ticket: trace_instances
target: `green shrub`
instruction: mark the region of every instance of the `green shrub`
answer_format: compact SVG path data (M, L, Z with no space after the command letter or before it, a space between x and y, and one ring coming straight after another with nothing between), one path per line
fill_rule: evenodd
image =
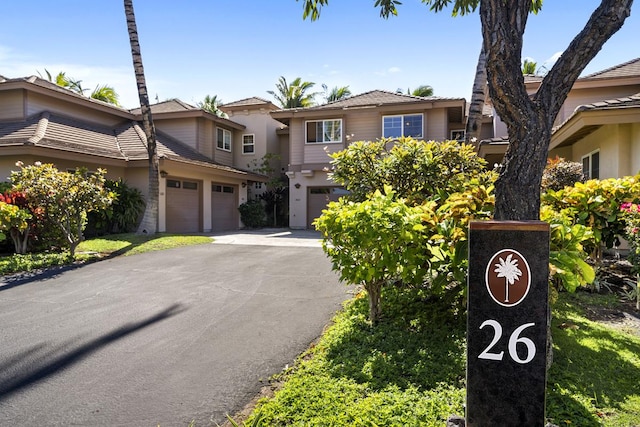
M251 200L244 203L239 206L238 209L240 213L242 223L249 228L258 228L262 227L266 225L266 220L265 209L262 203L258 200Z
M145 201L141 192L136 188L130 186L121 178L117 180L106 180L104 187L114 195L114 200L112 204L102 209L93 211L88 213L87 236L97 236L109 234L126 233L131 232L135 230L140 220L145 207Z
M567 186L573 186L578 182L584 182L585 178L583 172L581 163L568 161L563 158L557 157L554 159L548 159L547 164L542 177L542 191L552 190L556 191L562 189Z

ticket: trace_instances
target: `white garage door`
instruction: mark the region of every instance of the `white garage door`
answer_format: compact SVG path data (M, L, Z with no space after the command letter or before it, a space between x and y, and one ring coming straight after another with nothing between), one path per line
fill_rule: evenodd
M228 184L224 184L212 183L211 209L212 213L212 231L225 231L238 229L239 220L238 205L238 195L237 186L233 186Z
M314 229L312 222L322 214L322 210L326 208L327 204L332 201L337 201L342 196L343 196L349 193L342 187L308 187L307 226L308 229Z
M201 231L201 211L200 182L175 178L176 179L167 179L166 184L166 226L167 232L174 233L191 233Z

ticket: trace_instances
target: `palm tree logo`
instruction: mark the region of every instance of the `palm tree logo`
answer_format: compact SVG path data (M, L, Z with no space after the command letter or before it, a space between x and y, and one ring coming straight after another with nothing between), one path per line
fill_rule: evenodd
M517 305L525 298L529 291L531 283L531 274L529 265L526 259L518 252L512 249L503 249L494 254L487 265L485 273L486 287L492 299L501 306L510 307Z
M509 304L509 286L514 285L515 281L520 280L520 276L522 276L522 271L518 267L518 260L513 258L513 254L509 254L506 258L506 260L500 257L499 259L499 263L495 264L495 268L494 272L496 272L498 278L505 278L505 298L504 302Z

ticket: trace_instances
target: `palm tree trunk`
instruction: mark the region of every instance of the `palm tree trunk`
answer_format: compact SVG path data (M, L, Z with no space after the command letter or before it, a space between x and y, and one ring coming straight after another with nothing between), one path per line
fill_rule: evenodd
M145 212L142 220L138 227L137 234L154 234L158 231L159 203L159 165L156 144L156 133L154 128L144 72L132 0L124 0L124 6L130 42L133 63L141 109L143 129L146 137L147 150L149 163L148 170L149 181Z
M487 82L486 63L486 57L484 48L481 48L477 64L475 76L472 91L472 95L470 103L466 126L465 137L465 143L474 145L477 149L479 145L482 125L483 111L485 100L485 87Z

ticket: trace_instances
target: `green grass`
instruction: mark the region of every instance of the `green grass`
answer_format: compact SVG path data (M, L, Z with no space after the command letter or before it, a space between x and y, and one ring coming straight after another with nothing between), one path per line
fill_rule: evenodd
M131 255L152 251L167 249L182 246L211 243L212 239L206 236L159 234L151 236L143 236L132 234L116 234L88 240L81 243L76 250L75 260L70 260L68 252L56 253L58 252L33 253L22 255L13 255L0 257L0 275L22 272L27 272L53 266L66 265L76 262L87 262L101 259L108 256Z
M318 342L300 357L295 367L275 378L284 384L273 398L263 399L257 407L265 426L441 426L451 414L463 414L465 365L465 317L444 310L434 302L426 302L416 293L403 294L387 288L383 301L386 318L373 329L366 320L367 298L359 297L347 303ZM554 364L549 373L547 392L547 417L560 426L640 426L640 338L610 328L587 319L582 307L587 304L614 304L613 300L581 293L576 295L562 294L554 308L553 332L554 338ZM564 322L578 327L559 328Z

